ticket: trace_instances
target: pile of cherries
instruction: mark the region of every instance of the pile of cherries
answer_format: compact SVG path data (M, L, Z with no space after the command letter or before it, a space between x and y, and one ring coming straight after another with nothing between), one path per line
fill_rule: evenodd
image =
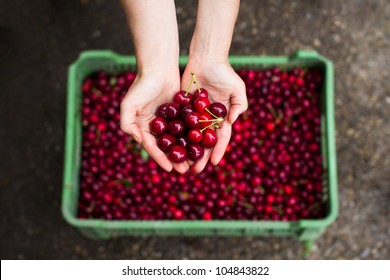
M135 72L126 72L115 75L100 71L86 78L82 85L83 100L82 111L83 139L80 178L80 196L78 208L78 217L86 219L129 220L282 220L315 219L323 217L326 211L323 202L323 172L320 139L320 124L321 120L320 101L323 75L319 70L295 68L284 71L278 68L261 70L238 70L239 74L246 84L249 108L234 124L232 137L225 154L219 165L215 167L208 163L201 174L165 172L143 151L141 146L119 129L119 104L135 78ZM189 150L190 144L211 147L216 144L205 135L208 130L212 131L219 118L223 118L227 112L221 107L215 109L209 104L204 90L200 89L192 95L186 92L177 93L173 103L162 105L157 111L157 118L151 123L152 129L157 136L157 142L164 142L161 138L168 132L174 144L158 145L169 154L175 145L185 149L188 158L196 160L199 152ZM196 135L190 136L191 130L200 130L202 139L197 141ZM191 111L186 109L191 102ZM215 121L199 122L204 119Z
M227 108L220 102L211 103L208 98L208 94L207 90L200 88L193 73L191 73L191 80L187 91L182 90L176 93L174 97L174 102L170 103L166 103L159 106L156 113L157 117L152 120L150 124L151 130L157 137L157 145L163 152L167 152L169 158L172 162L179 163L188 159L195 162L203 157L204 153L204 148L213 148L217 142L217 137L213 128L220 128L219 123L223 121L227 114ZM197 85L197 89L192 95L189 90L193 82Z

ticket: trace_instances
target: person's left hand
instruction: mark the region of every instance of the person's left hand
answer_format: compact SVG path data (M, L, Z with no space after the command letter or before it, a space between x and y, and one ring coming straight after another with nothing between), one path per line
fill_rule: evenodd
M223 122L220 123L220 128L215 130L218 138L217 143L213 149L205 149L205 153L203 157L194 164L189 162L194 172L199 173L203 170L209 159L213 165L217 165L222 158L224 154L231 137L232 125L239 115L247 109L248 105L246 94L245 85L241 78L237 75L228 62L216 62L209 61L195 62L190 60L184 72L181 83L181 88L186 90L191 80L191 73L195 74L199 86L207 90L209 94L210 102L219 102L225 105L228 111L228 114ZM193 91L196 86L192 86Z

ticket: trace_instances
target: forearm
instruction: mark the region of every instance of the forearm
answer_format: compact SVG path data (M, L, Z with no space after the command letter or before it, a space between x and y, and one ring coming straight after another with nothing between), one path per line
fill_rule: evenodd
M196 25L190 48L190 58L212 61L227 61L235 24L238 13L240 1L238 0L199 0Z
M170 68L178 68L179 45L178 32L176 17L174 0L160 0L156 1L138 0L121 0L127 19L128 24L134 41L138 70L141 74L146 72L155 71L163 71Z

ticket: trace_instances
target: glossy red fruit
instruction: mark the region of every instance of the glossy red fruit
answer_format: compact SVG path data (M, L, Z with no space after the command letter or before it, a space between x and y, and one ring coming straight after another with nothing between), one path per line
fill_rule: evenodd
M184 123L180 120L172 120L168 125L168 132L173 135L175 136L179 135L183 133L185 129Z
M182 136L177 139L177 144L178 144L186 148L189 142L188 141L186 137Z
M166 108L166 117L168 120L172 120L175 119L179 117L180 109L180 105L178 103L174 102L172 103L167 103Z
M199 113L193 112L187 115L185 119L185 124L188 128L192 129L194 128L198 128L200 124L199 121L199 117L200 117Z
M208 126L212 123L213 118L209 113L205 111L206 112L201 113L199 116L199 120L202 120L199 123L199 128L203 129L204 128Z
M187 136L188 141L192 143L200 143L198 142L202 141L203 135L200 129L194 129L190 130Z
M170 148L168 156L171 161L175 163L179 163L184 162L187 158L187 153L186 149L182 146L175 144Z
M270 132L274 130L275 128L275 127L274 123L270 122L266 123L266 127L265 125L266 130Z
M192 105L188 104L188 105L183 106L181 110L181 118L184 119L185 119L188 114L194 112L194 109Z
M156 115L165 119L167 118L166 111L166 107L167 103L163 103L165 104L160 105L157 110L156 113Z
M193 160L191 161L196 161L202 158L204 154L204 149L201 145L197 144L189 144L187 148L187 153L188 159Z
M167 123L165 119L161 117L157 117L153 119L150 124L152 133L156 134L154 135L159 135L164 133L167 129Z
M214 102L216 103L212 103L209 107L209 110L212 114L216 116L216 117L225 118L227 114L227 111L226 106L219 102Z
M200 97L196 99L195 100L193 104L195 110L199 113L203 113L207 107L208 108L210 106L210 102L207 98L201 97Z
M209 212L207 211L203 213L202 218L204 220L209 221L207 220L212 220L212 214Z
M210 148L214 147L217 142L217 137L215 131L209 128L208 128L203 131L203 135L201 143L202 146L206 148Z
M200 97L204 98L208 98L208 93L206 89L202 88L200 88L199 92L197 89L194 93L194 98L196 99Z
M192 103L194 96L190 93L188 92L186 95L186 91L182 90L178 92L177 92L174 97L174 102L175 102L182 106Z
M157 145L161 150L165 152L166 151L175 143L176 143L176 139L175 137L171 135L166 133L166 134L161 135L157 140Z
M184 214L182 210L178 209L177 209L173 211L173 215L176 220L181 220L183 218Z

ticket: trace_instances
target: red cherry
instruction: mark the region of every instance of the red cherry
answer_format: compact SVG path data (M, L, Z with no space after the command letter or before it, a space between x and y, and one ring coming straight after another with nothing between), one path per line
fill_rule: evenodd
M167 103L163 103L165 104L160 105L157 110L156 115L165 119L167 118L166 111L166 107Z
M188 140L183 136L182 136L178 138L177 141L178 144L186 148L188 144Z
M155 135L159 135L164 133L167 129L167 124L166 120L161 117L157 117L153 119L150 124L151 128L151 130Z
M173 211L173 215L176 220L180 220L184 218L183 217L184 215L182 210L178 209L177 209Z
M171 135L166 133L166 134L161 135L157 140L157 145L161 150L165 152L166 151L175 143L176 143L176 139L175 137Z
M201 143L201 145L207 148L211 148L214 147L217 142L217 137L215 131L209 128L208 128L204 131L203 132L203 137Z
M185 122L186 126L192 129L192 128L196 128L199 127L199 117L200 117L199 113L194 112L187 114L187 116L185 118Z
M270 122L266 123L266 127L265 125L266 130L270 132L274 130L275 128L275 127L274 123Z
M194 109L192 105L188 104L188 105L183 106L181 110L181 118L184 119L185 119L188 114L194 112Z
M207 98L201 97L200 97L196 99L195 100L193 104L194 107L197 112L202 113L206 110L205 109L209 107L210 106L210 102Z
M208 221L208 220L212 220L212 214L209 212L204 212L202 216L202 219Z
M168 129L169 133L175 136L179 135L183 133L185 129L184 123L180 120L172 120L168 125Z
M200 114L199 119L200 120L202 120L202 122L199 122L199 128L203 129L204 128L208 126L213 122L210 121L214 119L213 118L208 112L204 111L204 112Z
M194 93L194 98L196 99L200 97L204 98L208 98L208 93L206 89L202 88L199 89L201 90L196 90Z
M193 101L194 96L190 93L187 93L186 95L186 91L182 90L178 92L177 92L174 97L174 102L175 102L182 106L189 104Z
M182 146L178 145L174 145L170 148L169 153L169 158L172 162L177 163L184 162L187 158L187 153L186 149Z
M209 110L212 114L216 116L216 117L225 118L227 114L227 111L226 106L219 102L215 102L210 105Z
M168 103L166 106L166 118L170 120L175 119L179 116L180 109L180 105L178 103L172 102L174 103Z
M190 160L195 161L196 161L203 157L204 153L204 149L201 145L197 144L189 144L187 148L187 155Z
M200 129L194 129L190 130L187 137L189 142L193 143L197 143L201 141L202 141L203 135Z

